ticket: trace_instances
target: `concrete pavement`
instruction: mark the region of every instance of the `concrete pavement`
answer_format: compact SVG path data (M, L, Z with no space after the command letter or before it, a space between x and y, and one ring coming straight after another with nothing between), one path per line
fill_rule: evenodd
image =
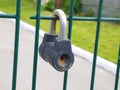
M15 27L14 23L9 20L0 18L0 61L0 90L11 90L12 78L13 57L14 49L14 39ZM29 31L23 26L21 26L20 29L19 53L18 62L18 69L17 86L17 90L31 90L32 76L33 63L34 45L34 33L33 33ZM68 90L89 90L90 84L91 73L92 63L78 56L75 56L75 62L73 66L69 71L68 80ZM44 61L39 57L38 62L37 84L37 89L35 90L62 90L63 81L63 77L64 73L58 72L52 68L49 64ZM115 75L109 72L108 72L101 68L97 66L96 73L95 85L95 89L93 90L114 90L114 85ZM40 37L40 43L42 39L42 37ZM119 88L118 90L120 89L120 85L119 83Z

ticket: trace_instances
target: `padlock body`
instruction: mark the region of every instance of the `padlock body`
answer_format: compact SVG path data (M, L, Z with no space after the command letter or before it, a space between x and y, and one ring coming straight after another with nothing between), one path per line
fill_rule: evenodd
M59 40L57 35L53 35L45 34L43 40L43 41L40 46L39 49L39 53L42 58L47 62L51 64L56 70L61 71L67 71L73 64L74 60L74 56L71 50L71 44L69 40L67 39L63 40Z

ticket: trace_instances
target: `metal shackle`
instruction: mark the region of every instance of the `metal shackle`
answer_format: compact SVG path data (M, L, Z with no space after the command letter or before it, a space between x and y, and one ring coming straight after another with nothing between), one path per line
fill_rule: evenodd
M39 48L39 53L42 58L52 66L58 71L62 71L60 72L66 71L71 68L74 62L74 54L72 53L71 44L70 40L66 38L66 25L67 19L66 21L66 16L62 10L58 9L57 8L54 12L53 10L53 16L59 17L60 23L60 34L58 35L56 35L56 19L52 20L51 19L50 27L50 31L49 33L45 33L44 38L43 36L43 40Z
M60 33L58 37L60 40L67 38L66 37L66 29L67 21L65 13L60 9L55 9L57 10L54 10L52 15L58 17L59 17L60 21ZM56 34L56 20L51 20L50 26L50 30L49 34Z

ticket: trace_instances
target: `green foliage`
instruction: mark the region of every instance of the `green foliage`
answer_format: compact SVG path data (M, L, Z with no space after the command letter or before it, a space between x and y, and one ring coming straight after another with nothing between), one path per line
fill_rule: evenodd
M79 15L82 10L82 4L81 0L74 0L74 13ZM70 0L64 0L62 3L62 4L61 8L68 14L69 14L70 8Z
M61 7L59 8L61 9L67 14L69 14L70 8L70 0L63 0L62 3ZM81 0L74 0L74 13L76 14L80 14L82 8L82 4ZM53 11L55 9L54 0L49 0L49 1L45 6L44 4L44 9L49 11Z
M52 11L53 11L55 7L54 6L54 0L49 0L49 2L48 2L43 6L45 10Z
M69 14L70 6L70 0L65 0L62 2L61 9L67 14Z
M89 8L85 14L86 17L93 17L94 15L94 11L92 9L91 7L90 10Z
M75 2L74 8L74 12L77 14L81 14L80 13L82 10L82 4L81 0L74 0Z

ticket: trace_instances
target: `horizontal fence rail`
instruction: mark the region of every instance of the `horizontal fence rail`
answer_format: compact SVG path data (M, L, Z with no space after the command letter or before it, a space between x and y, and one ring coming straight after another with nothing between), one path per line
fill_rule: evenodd
M15 19L16 17L16 15L12 14L0 14L0 18L11 18Z
M72 17L72 20L77 21L97 21L99 19L96 17ZM58 20L58 18L51 16L42 16L40 17L39 18L39 19L44 20ZM101 17L101 21L120 21L120 18L107 18ZM36 19L36 16L31 16L30 18L32 19ZM69 17L67 17L67 20L69 20Z

